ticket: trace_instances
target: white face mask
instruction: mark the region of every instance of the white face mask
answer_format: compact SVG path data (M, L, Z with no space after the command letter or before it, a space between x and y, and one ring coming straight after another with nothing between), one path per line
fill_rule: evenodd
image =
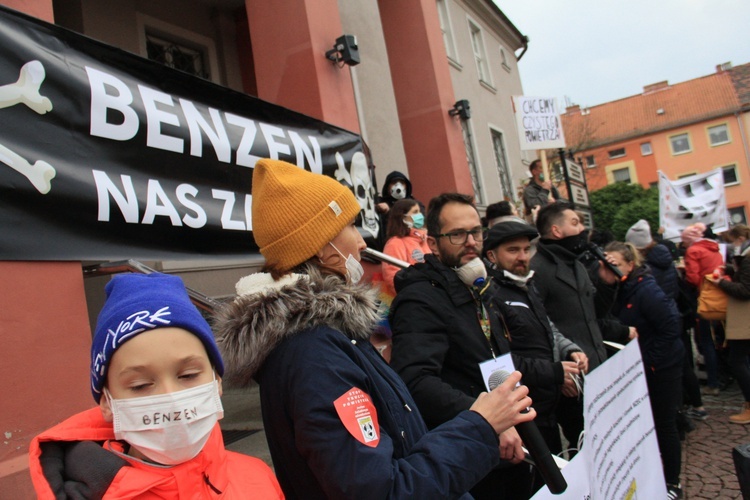
M391 186L390 191L392 197L398 200L406 198L406 190L407 192L406 185L402 182L396 182Z
M476 257L460 267L454 269L462 282L468 286L482 286L486 280L487 274L484 264L479 257Z
M355 284L359 282L364 274L364 270L360 263L354 258L352 254L347 257L344 256L333 243L329 243L336 251L341 257L345 259L345 265L349 282Z
M220 399L218 382L215 378L212 382L181 391L165 394L127 399L114 399L105 387L104 393L109 400L113 417L114 432L116 439L125 441L155 463L167 465L176 465L192 459L203 449L217 421L223 417L223 407Z

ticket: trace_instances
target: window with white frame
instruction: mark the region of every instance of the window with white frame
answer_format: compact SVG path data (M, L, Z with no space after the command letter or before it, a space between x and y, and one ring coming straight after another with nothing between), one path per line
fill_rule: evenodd
M723 166L722 169L724 182L724 186L729 186L739 184L739 176L737 170L737 165L731 165Z
M730 221L731 225L742 224L747 225L748 223L746 214L744 206L738 206L740 207L728 208L729 216Z
M454 61L458 61L456 48L452 32L448 10L447 0L437 0L437 8L439 17L439 21L447 56Z
M514 198L513 187L507 157L507 153L504 142L504 138L502 132L491 128L491 134L497 169L503 195L504 199L513 200Z
M475 202L480 205L484 204L484 198L482 192L482 184L476 159L476 155L473 143L473 137L469 122L462 120L461 123L467 159L473 186Z
M613 178L615 183L620 182L624 182L629 183L631 182L630 169L626 167L612 171Z
M669 137L671 149L673 154L674 155L689 153L692 149L688 132L676 135Z
M716 146L729 143L730 141L728 128L727 124L722 124L714 126L708 128L709 141L711 146Z
M621 158L619 157L624 157L626 153L624 146L623 148L619 148L612 150L608 151L608 155L610 159Z
M595 155L588 155L585 157L585 161L587 168L592 168L596 167Z
M480 27L475 23L469 19L470 34L473 52L476 63L480 81L491 85L491 79L488 62L484 45L482 31Z
M510 71L511 69L510 67L505 49L502 47L500 47L501 64L506 71Z
M640 147L642 156L645 156L650 155L653 153L651 143L649 142L645 142L640 144Z

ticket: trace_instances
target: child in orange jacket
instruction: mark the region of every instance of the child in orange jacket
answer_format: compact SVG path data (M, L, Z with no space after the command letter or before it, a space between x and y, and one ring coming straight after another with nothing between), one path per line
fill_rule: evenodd
M149 275L130 274L115 276L106 287L107 300L98 319L91 355L91 391L99 407L82 412L37 436L30 445L30 471L39 499L80 498L284 498L272 470L259 459L225 450L218 422L223 416L221 378L224 366L209 325L190 301L183 283L178 277L154 273Z

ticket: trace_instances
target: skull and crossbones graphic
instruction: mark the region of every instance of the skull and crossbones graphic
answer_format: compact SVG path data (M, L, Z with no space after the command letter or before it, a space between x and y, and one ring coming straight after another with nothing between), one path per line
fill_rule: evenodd
M41 115L51 111L53 106L49 98L40 95L40 87L45 77L45 69L40 61L35 60L27 63L21 68L18 80L14 83L0 86L0 110L18 104L24 104L32 110ZM56 176L56 170L48 163L40 160L31 165L27 160L0 143L0 162L4 163L26 177L41 194L47 194L51 188L51 180Z
M347 170L344 159L338 151L335 155L337 165L337 169L334 174L336 179L351 188L360 205L362 212L362 228L369 232L374 238L378 235L379 223L377 214L375 210L374 193L366 157L362 152L357 152L353 155L349 169Z

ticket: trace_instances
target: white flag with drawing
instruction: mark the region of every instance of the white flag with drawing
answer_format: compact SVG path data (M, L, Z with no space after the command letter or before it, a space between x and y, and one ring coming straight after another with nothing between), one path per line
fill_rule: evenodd
M673 181L669 180L663 172L659 171L659 199L660 226L664 228L664 238L672 240L678 240L683 229L692 224L700 222L711 228L715 234L728 229L728 220L722 168L718 168L708 173L690 176Z

